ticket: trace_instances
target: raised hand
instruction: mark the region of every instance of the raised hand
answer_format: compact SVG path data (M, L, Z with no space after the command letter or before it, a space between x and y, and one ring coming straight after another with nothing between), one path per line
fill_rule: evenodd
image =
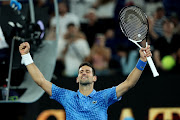
M151 57L152 55L150 48L150 45L149 45L145 48L141 48L139 51L140 55L140 59L145 62L147 61L147 57ZM145 54L144 52L145 50Z
M30 46L28 42L25 42L21 43L19 47L19 52L22 54L20 55L25 55L25 54L29 53L30 49Z

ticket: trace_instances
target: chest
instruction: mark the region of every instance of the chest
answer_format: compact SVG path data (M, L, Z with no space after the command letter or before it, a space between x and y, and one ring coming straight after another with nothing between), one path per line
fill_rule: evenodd
M68 102L67 100L67 103L65 107L66 115L68 118L65 119L69 120L107 120L107 109L104 101L102 100L104 99L91 98L85 97L87 98L78 98L77 96L77 98L69 100Z
M67 101L67 103L66 107L69 108L76 110L74 111L80 111L78 112L85 111L94 111L98 112L100 110L107 110L105 101L103 99L90 97L82 97L78 98L80 97L76 97L73 99L69 99L71 100Z

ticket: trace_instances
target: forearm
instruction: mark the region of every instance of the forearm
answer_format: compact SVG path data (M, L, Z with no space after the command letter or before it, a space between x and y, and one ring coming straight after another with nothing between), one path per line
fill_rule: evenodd
M126 80L117 86L116 89L117 98L118 98L124 94L130 89L135 86L139 79L142 73L143 72L135 67L129 75Z
M44 90L51 96L52 94L51 87L52 89L52 84L51 82L46 80L43 75L34 63L30 54L29 55L30 46L28 42L23 42L25 43L20 44L19 49L20 52L22 57L22 63L26 66L29 73L34 81Z
M140 59L139 59L138 63L137 63L135 68L133 70L129 75L126 80L128 87L132 88L134 85L135 87L135 85L138 81L142 73L142 72L144 69L147 63L147 61L145 62Z
M125 81L120 84L116 87L116 91L117 97L119 97L123 95L125 93L131 88L135 86L139 79L145 66L147 62L142 62L144 61L139 60L136 66L129 75Z
M136 66L129 75L125 81L120 84L116 87L116 94L118 98L121 96L131 88L134 86L135 86L139 79L147 63L147 57L152 56L150 49L150 48L149 44L146 48L141 48L139 51L140 55L140 59L139 59L137 64L136 65ZM146 53L146 54L144 53L145 51Z
M154 60L157 67L162 67L161 61L160 58L160 52L157 50L155 50L154 53Z
M43 75L34 63L33 63L31 64L30 64L26 66L29 73L34 81L40 86L42 86L42 84L45 79Z
M142 73L143 72L135 67L129 75L126 80L127 83L129 87L130 88L134 87L138 81Z

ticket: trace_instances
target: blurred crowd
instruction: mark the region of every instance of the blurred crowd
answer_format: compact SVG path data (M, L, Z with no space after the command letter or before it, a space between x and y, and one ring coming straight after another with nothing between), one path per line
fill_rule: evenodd
M77 76L78 72L78 66L84 61L88 61L93 65L97 72L98 76L110 75L115 74L120 72L125 76L127 76L135 66L139 56L138 50L139 48L127 39L120 30L118 18L119 12L124 6L133 5L138 6L144 10L147 15L149 24L149 33L147 38L152 50L154 62L158 70L163 71L169 71L178 72L180 68L180 25L179 23L180 9L178 6L180 3L180 1L176 0L107 0L58 0L59 20L56 19L54 9L54 0L34 0L34 6L41 8L48 7L48 13L49 17L48 21L48 25L46 29L45 40L56 40L58 37L58 44L56 65L54 75L59 76L64 76L73 77ZM59 36L56 36L55 27L59 27ZM0 50L2 51L4 47L2 47L2 37L0 40ZM3 0L0 4L3 5L7 3ZM139 43L144 47L146 46L142 43ZM59 21L59 26L56 25ZM24 3L29 1L25 0ZM1 54L0 57L4 57Z

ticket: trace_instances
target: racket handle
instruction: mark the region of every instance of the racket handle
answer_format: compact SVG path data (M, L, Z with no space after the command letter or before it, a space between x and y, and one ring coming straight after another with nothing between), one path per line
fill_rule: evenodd
M156 68L151 57L147 57L148 62L154 77L160 76L159 75L159 73L158 73Z

